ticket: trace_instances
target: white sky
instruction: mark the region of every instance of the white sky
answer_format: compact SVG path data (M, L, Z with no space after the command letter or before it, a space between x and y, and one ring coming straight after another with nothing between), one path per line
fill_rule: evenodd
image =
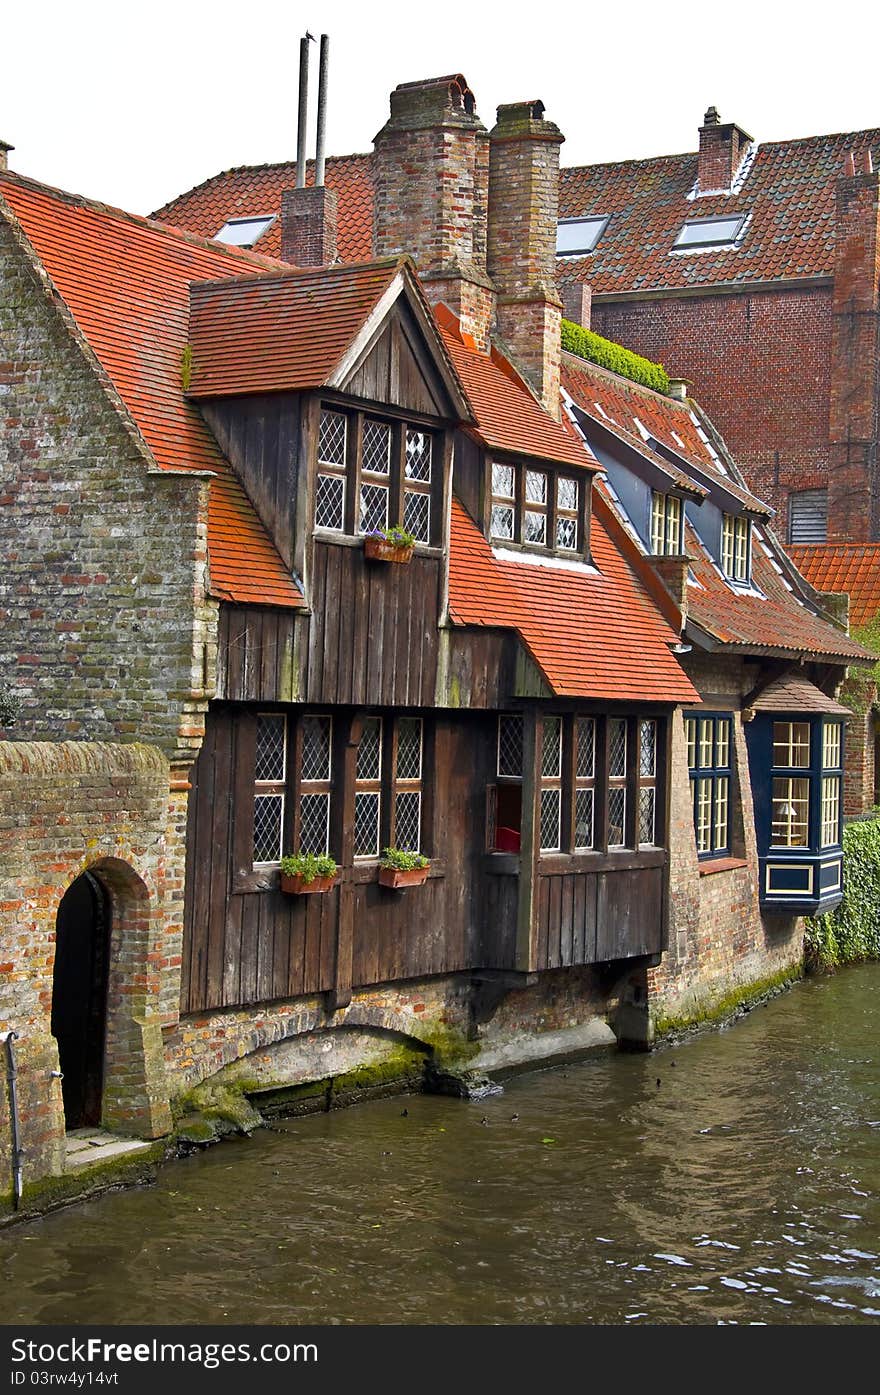
M880 6L867 0L840 0L834 7L811 0L638 0L547 4L537 0L454 0L450 2L299 0L140 0L42 0L8 3L0 16L0 137L15 145L10 167L51 184L144 214L225 167L295 158L299 36L306 30L331 36L327 154L366 151L387 116L389 92L397 83L461 70L476 94L478 113L491 127L498 102L540 98L567 138L561 160L567 165L694 150L702 114L710 103L761 141L880 126L880 92L876 83ZM311 99L317 94L317 46L313 44ZM310 116L309 154L313 154L314 122Z

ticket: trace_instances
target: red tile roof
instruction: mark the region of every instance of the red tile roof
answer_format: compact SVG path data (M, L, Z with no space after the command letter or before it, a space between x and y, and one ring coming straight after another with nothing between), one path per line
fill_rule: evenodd
M261 257L220 248L113 209L74 198L14 175L0 176L0 190L77 325L112 382L157 464L168 470L211 470L218 476L210 486L208 530L211 592L234 601L289 606L302 605L302 596L195 406L184 399L181 384L181 360L188 330L190 282L265 270L273 264Z
M762 690L751 704L755 709L765 711L812 711L846 716L851 714L850 710L825 694L803 676L795 674L787 674L775 680Z
M760 145L737 193L690 198L697 179L697 155L693 153L566 169L561 172L559 217L610 215L610 220L593 254L559 262L559 275L564 279L588 279L595 295L782 278L831 276L834 264L835 187L847 151L855 151L857 169L862 152L871 148L876 168L880 151L880 128L853 133L829 135ZM675 253L670 250L683 224L691 218L750 213L749 224L738 250Z
M446 307L440 306L436 312L444 343L474 411L479 436L489 448L571 465L596 471L599 464L574 431L565 423L556 423L530 393L509 363L494 352L490 355L478 352L461 338L456 321Z
M550 565L498 559L461 504L453 498L450 559L450 613L456 624L508 628L518 632L555 695L651 703L693 702L695 691L668 647L679 638L654 607L632 569L610 540L601 519L601 505L593 518L591 540L598 576Z
M298 390L324 385L381 298L401 271L400 258L365 265L336 267L198 284L192 287L190 333L193 355L189 395L195 398L265 391Z
M185 228L206 238L214 238L228 219L280 213L282 191L296 185L296 162L285 163L241 167L222 172L169 202L154 214L154 218ZM372 212L373 200L372 155L356 155L327 158L325 169L325 185L338 194L339 206L338 252L344 262L361 262L369 260L372 254ZM281 240L280 220L276 221L263 235L257 245L262 254L280 258ZM314 162L309 161L305 183L314 184Z
M788 550L792 560L813 587L820 592L847 593L850 598L850 625L855 628L866 626L880 614L880 544L852 544L791 545Z

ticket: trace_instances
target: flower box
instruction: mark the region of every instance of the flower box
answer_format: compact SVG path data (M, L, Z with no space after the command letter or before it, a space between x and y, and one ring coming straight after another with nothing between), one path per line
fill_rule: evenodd
M413 554L413 544L405 545L394 543L380 536L369 535L364 538L364 554L367 559L377 561L401 564L409 563Z
M406 869L379 867L379 884L394 889L402 889L423 884L427 879L429 872L429 866Z
M316 876L310 881L305 881L302 874L291 875L282 873L280 881L281 889L284 893L295 895L320 894L329 891L336 884L338 877L336 873L324 876Z

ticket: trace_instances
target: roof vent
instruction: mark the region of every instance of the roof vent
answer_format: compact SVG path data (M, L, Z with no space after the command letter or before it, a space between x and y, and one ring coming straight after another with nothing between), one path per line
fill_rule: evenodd
M715 125L720 124L720 117L716 107L712 104L705 112L703 120L703 125Z

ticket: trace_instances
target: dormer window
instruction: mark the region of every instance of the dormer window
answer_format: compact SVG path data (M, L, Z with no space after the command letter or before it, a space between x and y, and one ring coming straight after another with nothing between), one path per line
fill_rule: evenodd
M683 551L683 514L680 497L653 491L651 506L651 553L657 556L679 556Z
M609 222L609 216L590 216L592 217L560 219L557 225L557 236L556 253L557 257L568 256L582 256L594 251Z
M750 580L751 527L750 520L742 515L738 516L723 514L721 541L721 570L727 579L743 584L748 584Z
M574 556L583 554L587 547L589 488L585 481L551 468L540 468L522 463L512 463L493 461L490 468L491 500L489 510L488 531L490 540L499 544L510 543L528 548Z
M347 534L369 534L400 523L420 544L440 543L437 531L442 512L434 496L440 485L440 470L435 470L436 434L411 423L382 419L371 414L327 407L320 412L315 486L314 525L316 530Z
M274 221L274 215L239 218L228 220L214 236L214 240L222 242L228 245L244 248L251 248L266 231Z
M708 247L722 247L735 245L736 241L743 229L747 214L728 216L703 218L688 220L681 228L673 246L677 250L687 250Z

